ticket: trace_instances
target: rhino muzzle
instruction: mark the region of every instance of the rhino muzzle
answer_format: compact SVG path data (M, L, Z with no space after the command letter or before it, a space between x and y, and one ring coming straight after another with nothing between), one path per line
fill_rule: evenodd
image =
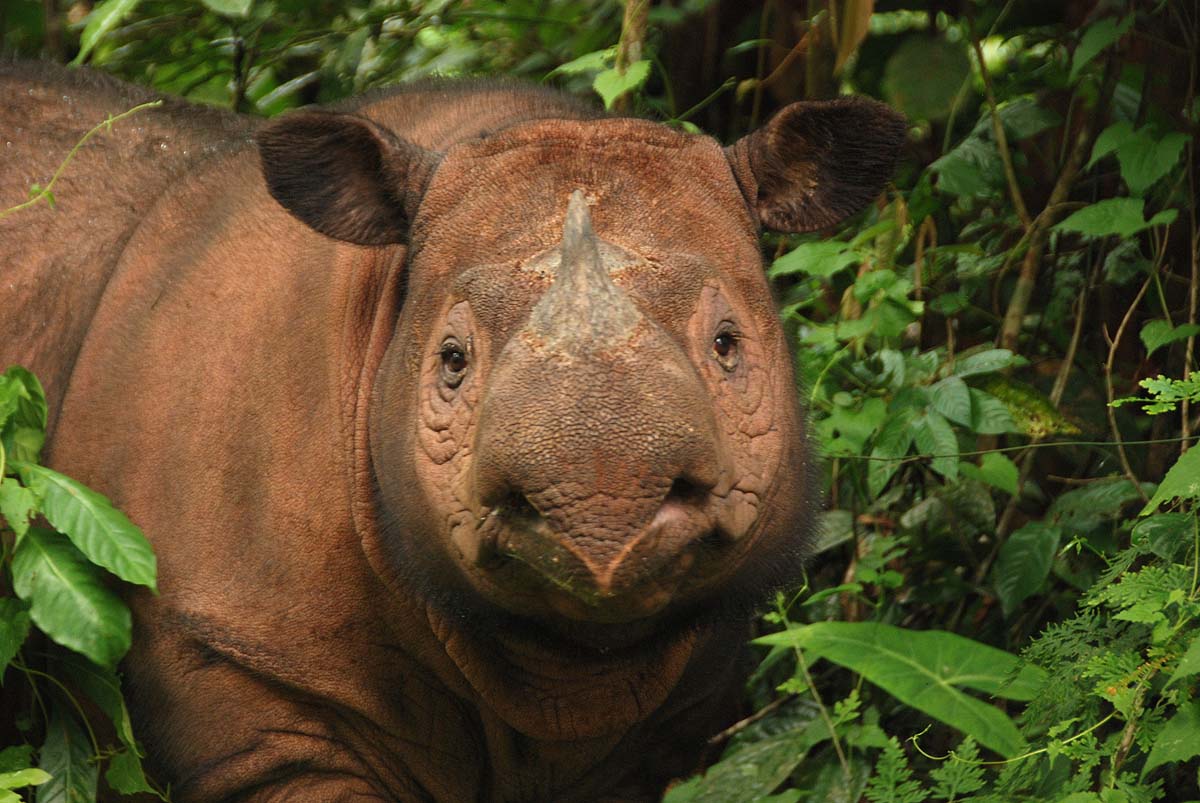
M722 544L740 534L723 533L712 510L711 496L728 490L720 437L706 389L683 349L613 281L592 228L586 202L577 190L569 200L556 277L498 359L479 416L474 484L484 517L475 534L482 544L471 550L503 586L529 586L563 616L596 621L626 621L654 614L719 561Z

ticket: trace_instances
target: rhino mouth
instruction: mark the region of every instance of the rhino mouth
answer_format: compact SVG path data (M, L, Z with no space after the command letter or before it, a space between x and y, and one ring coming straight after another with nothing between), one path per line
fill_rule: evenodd
M487 507L473 536L478 539L472 567L515 613L532 614L542 613L577 623L626 624L653 618L675 603L695 597L728 570L739 535L721 525L710 504L699 504L708 494L689 487L674 488L650 520L642 526L620 530L563 522L541 512L526 498L513 494Z

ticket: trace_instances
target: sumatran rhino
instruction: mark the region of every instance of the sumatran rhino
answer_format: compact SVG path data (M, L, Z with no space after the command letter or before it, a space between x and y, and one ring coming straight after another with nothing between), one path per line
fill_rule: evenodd
M904 130L898 116L871 100L794 104L730 147L645 120L610 118L549 89L479 82L418 84L368 95L335 110L296 111L268 124L170 100L87 142L56 187L57 208L44 205L0 220L0 364L22 363L43 377L54 410L48 462L107 494L145 529L159 556L161 595L133 594L135 645L124 665L137 722L155 770L181 801L538 801L649 800L700 762L706 738L735 719L748 611L770 591L797 578L817 494L788 350L762 270L760 226L793 233L827 227L874 199L887 177ZM99 76L10 65L0 83L0 203L19 203L90 126L151 96Z

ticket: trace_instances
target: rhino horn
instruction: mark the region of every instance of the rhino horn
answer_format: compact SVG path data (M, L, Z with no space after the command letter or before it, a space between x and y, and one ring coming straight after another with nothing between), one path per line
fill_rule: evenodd
M556 279L531 312L528 330L549 351L565 355L572 355L609 349L629 340L642 316L627 294L613 282L593 230L587 203L580 191L576 189L570 197L564 227Z

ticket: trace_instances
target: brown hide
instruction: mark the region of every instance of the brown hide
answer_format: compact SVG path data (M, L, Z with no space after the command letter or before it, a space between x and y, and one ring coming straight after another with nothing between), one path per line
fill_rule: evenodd
M53 210L42 206L0 222L0 310L0 363L23 362L40 374L60 408L48 462L107 494L150 536L159 558L161 596L134 592L135 645L124 665L136 720L154 765L179 802L229 800L650 800L700 760L706 738L735 717L745 607L795 574L814 500L789 358L760 269L754 211L797 230L825 224L838 162L800 155L782 179L771 165L792 152L788 119L725 154L714 142L640 121L601 119L574 101L544 90L472 83L422 85L357 101L353 117L296 114L257 134L270 191L246 120L176 104L140 115L82 150ZM21 159L0 152L0 193L15 204L92 123L144 99L141 93L102 79L20 68L0 74L0 140L13 140ZM612 293L628 299L631 352L537 351L565 341L532 314L571 249L559 243L572 191ZM481 558L486 542L521 558L511 520L496 543L487 522L504 516L486 488L518 489L563 555L629 551L639 566L564 592L556 569L494 568ZM657 505L680 507L704 532L684 539L679 566L704 566L643 607L647 589L665 589L646 525ZM604 458L574 463L563 424L532 457L518 448L547 408L557 422L615 414L609 436L587 436ZM642 483L659 442L683 425L672 414L706 422L712 437L653 478L650 500L625 496L624 473ZM878 190L898 141L899 123L876 110L880 132L855 204ZM468 372L460 387L439 381L449 359L438 345L453 327L471 328ZM546 365L584 363L596 388L627 388L595 408ZM741 364L713 362L714 326L737 317ZM677 373L679 392L655 401L639 376L654 373L653 358ZM587 498L556 499L565 482L595 484ZM595 521L598 492L617 500ZM647 441L623 463L619 444ZM513 477L532 459L541 473ZM509 467L489 481L486 465Z

